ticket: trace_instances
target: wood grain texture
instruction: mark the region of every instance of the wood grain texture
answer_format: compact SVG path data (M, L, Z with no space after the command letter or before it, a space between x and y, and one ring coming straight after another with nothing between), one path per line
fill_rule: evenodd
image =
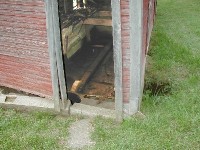
M46 23L46 17L44 4L44 0L26 0L28 1L20 0L1 0L0 3L0 85L12 88L30 93L44 97L52 98L52 89L50 68L50 64L48 48L47 40Z

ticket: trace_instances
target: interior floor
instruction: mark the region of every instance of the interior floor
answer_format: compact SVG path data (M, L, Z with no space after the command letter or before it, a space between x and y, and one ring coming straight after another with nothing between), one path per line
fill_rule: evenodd
M84 87L84 89L83 90L78 92L83 98L90 98L94 99L99 100L99 103L104 100L114 101L114 67L113 56L113 52L112 47L107 53L105 58L103 58L103 59L93 75L91 77ZM68 90L71 91L73 85L75 81L80 81L82 77L99 56L105 49L104 50L105 45L108 43L103 43L104 45L100 45L100 43L96 43L95 45L89 45L89 44L83 47L79 52L66 62L65 69L66 73L67 85ZM107 41L110 42L110 40Z

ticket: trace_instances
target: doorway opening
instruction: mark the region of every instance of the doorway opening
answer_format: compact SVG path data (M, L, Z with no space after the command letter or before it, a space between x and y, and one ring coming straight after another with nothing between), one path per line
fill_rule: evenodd
M114 109L114 99L115 95L114 90L114 71L113 50L112 25L111 4L111 0L59 0L59 10L61 30L62 44L63 53L65 70L65 75L67 86L67 90L75 93L79 95L82 99L81 103L91 105Z

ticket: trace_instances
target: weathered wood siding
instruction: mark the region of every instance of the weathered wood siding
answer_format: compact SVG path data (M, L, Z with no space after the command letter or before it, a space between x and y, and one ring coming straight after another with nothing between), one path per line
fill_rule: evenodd
M130 58L130 50L131 52L130 45L130 18L129 13L130 9L129 4L130 3L129 0L121 0L121 32L122 38L121 36L122 42L122 58L123 78L122 76L123 84L123 102L126 103L124 104L129 103L130 97ZM142 63L145 63L146 52L147 52L149 41L150 43L150 37L153 26L154 17L155 13L155 0L143 0L143 36L142 43L143 41L142 47L143 51L142 52ZM145 65L142 66L145 67Z
M129 15L129 0L121 0L121 22L122 30L121 28L122 35L122 62L123 74L122 72L123 78L122 76L123 84L123 99L124 103L128 103L129 102L130 94L130 36Z
M45 97L52 97L52 89L50 67L50 63L48 51L47 37L46 24L45 5L43 0L1 0L0 3L0 85L5 86L27 92Z
M143 39L142 50L143 48L142 53L142 58L141 62L143 67L142 78L144 78L145 70L146 56L148 52L150 41L150 39L152 31L155 18L156 8L156 0L143 0L143 5L144 3L143 8Z
M155 17L155 10L156 4L155 0L143 0L143 5L144 3L143 10L143 57L145 57L146 53L147 53L150 40L151 33L153 28L153 25Z

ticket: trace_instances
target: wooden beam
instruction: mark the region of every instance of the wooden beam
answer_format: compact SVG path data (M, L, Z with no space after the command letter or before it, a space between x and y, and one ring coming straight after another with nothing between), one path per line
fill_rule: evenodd
M111 49L112 47L112 43L110 43L104 47L101 52L92 64L91 64L82 77L80 81L75 81L75 82L72 87L73 87L73 91L76 92L82 92L85 86L98 68L101 64L104 59Z
M111 11L99 11L98 13L100 17L112 17Z
M114 62L115 83L115 102L116 120L118 121L122 121L124 116L123 115L123 95L122 72L122 48L121 29L121 7L120 3L122 3L118 0L111 0L112 13L113 35L113 40Z
M62 102L61 109L65 109L67 105L67 91L65 79L64 67L62 51L61 44L60 28L58 12L58 1L54 0L51 0L52 4L52 9L53 25L52 29L53 27L54 41L54 49L56 54L57 64L58 76L60 89L60 93Z
M142 93L143 89L142 83L144 79L141 77L143 77L142 73L143 69L144 65L143 67L142 52L142 46L143 26L143 1L139 0L130 0L129 2L129 6L130 12L129 10L130 20L130 54L131 58L130 63L130 91L129 114L132 115L138 112L140 108L140 104L142 97Z
M67 95L65 79L63 61L62 56L60 32L59 20L58 11L58 2L54 0L45 0L46 14L46 18L48 42L48 47L50 56L51 72L52 84L53 90L53 94L54 106L56 111L61 111L61 109L65 109L67 106Z
M53 98L52 98L54 101L54 107L56 111L60 112L60 96L58 79L57 64L55 49L54 38L53 24L52 4L51 1L47 0L45 0L45 4L46 20L47 35L48 43L48 48L50 60L51 76L52 82Z
M87 19L82 23L84 24L89 25L93 25L108 26L112 26L112 20L110 19L101 19L93 18L89 18Z

